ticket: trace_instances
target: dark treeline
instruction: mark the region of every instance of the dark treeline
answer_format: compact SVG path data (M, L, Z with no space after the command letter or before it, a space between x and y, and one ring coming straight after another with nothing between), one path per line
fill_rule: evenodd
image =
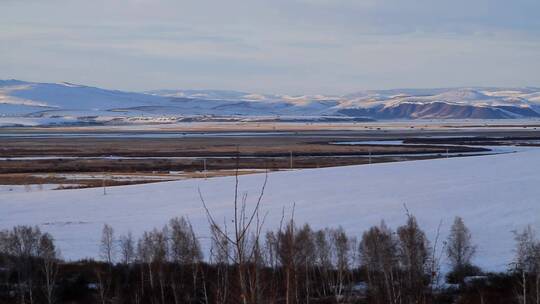
M68 262L62 260L51 236L35 227L20 226L0 232L0 303L210 303L214 304L239 303L245 304L260 303L397 303L540 303L540 245L530 228L516 234L516 256L507 273L484 273L470 262L477 251L471 235L461 218L455 218L448 239L429 242L413 215L408 215L404 224L394 231L382 223L357 236L348 235L342 228L313 229L307 224L297 226L292 219L283 221L279 229L262 233L262 221L257 214L246 215L240 207L235 227L218 226L210 216L212 236L211 247L206 258L189 221L184 218L174 218L164 227L146 232L136 240L131 234L116 236L112 227L105 225L102 232L99 261L88 260ZM443 266L449 269L443 278L441 270Z

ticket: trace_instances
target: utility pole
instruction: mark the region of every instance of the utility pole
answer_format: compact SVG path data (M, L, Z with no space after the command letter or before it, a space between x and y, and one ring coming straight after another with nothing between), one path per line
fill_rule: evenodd
M293 169L293 153L294 152L290 151L290 169Z
M203 159L203 170L205 179L207 179L207 168L206 159Z
M103 191L103 195L106 195L107 194L106 189L105 174L106 173L103 173L102 180Z

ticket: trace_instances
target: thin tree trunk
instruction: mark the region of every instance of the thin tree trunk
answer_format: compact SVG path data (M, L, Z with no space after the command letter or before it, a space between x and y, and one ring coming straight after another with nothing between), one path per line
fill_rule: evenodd
M538 272L536 275L536 280L535 284L536 290L536 304L540 304L540 275Z
M522 288L523 304L526 304L527 302L527 294L526 279L526 275L525 271L522 271Z

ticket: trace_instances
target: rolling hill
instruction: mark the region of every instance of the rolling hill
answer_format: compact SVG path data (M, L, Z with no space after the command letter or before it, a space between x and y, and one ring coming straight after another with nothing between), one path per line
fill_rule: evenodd
M39 125L58 124L115 124L165 122L224 119L258 119L326 121L417 119L491 119L536 118L540 117L540 88L458 88L371 90L340 96L312 95L298 96L263 94L233 91L215 90L162 90L143 92L126 92L66 83L36 83L17 80L0 80L0 125L35 124Z

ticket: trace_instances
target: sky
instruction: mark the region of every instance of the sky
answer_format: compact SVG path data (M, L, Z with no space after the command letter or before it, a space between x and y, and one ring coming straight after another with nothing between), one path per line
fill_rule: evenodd
M42 82L69 82L132 91L159 89L227 89L266 93L309 94L344 94L366 89L451 87L464 86L540 86L540 0L266 0L83 0L0 0L0 79L17 79Z

